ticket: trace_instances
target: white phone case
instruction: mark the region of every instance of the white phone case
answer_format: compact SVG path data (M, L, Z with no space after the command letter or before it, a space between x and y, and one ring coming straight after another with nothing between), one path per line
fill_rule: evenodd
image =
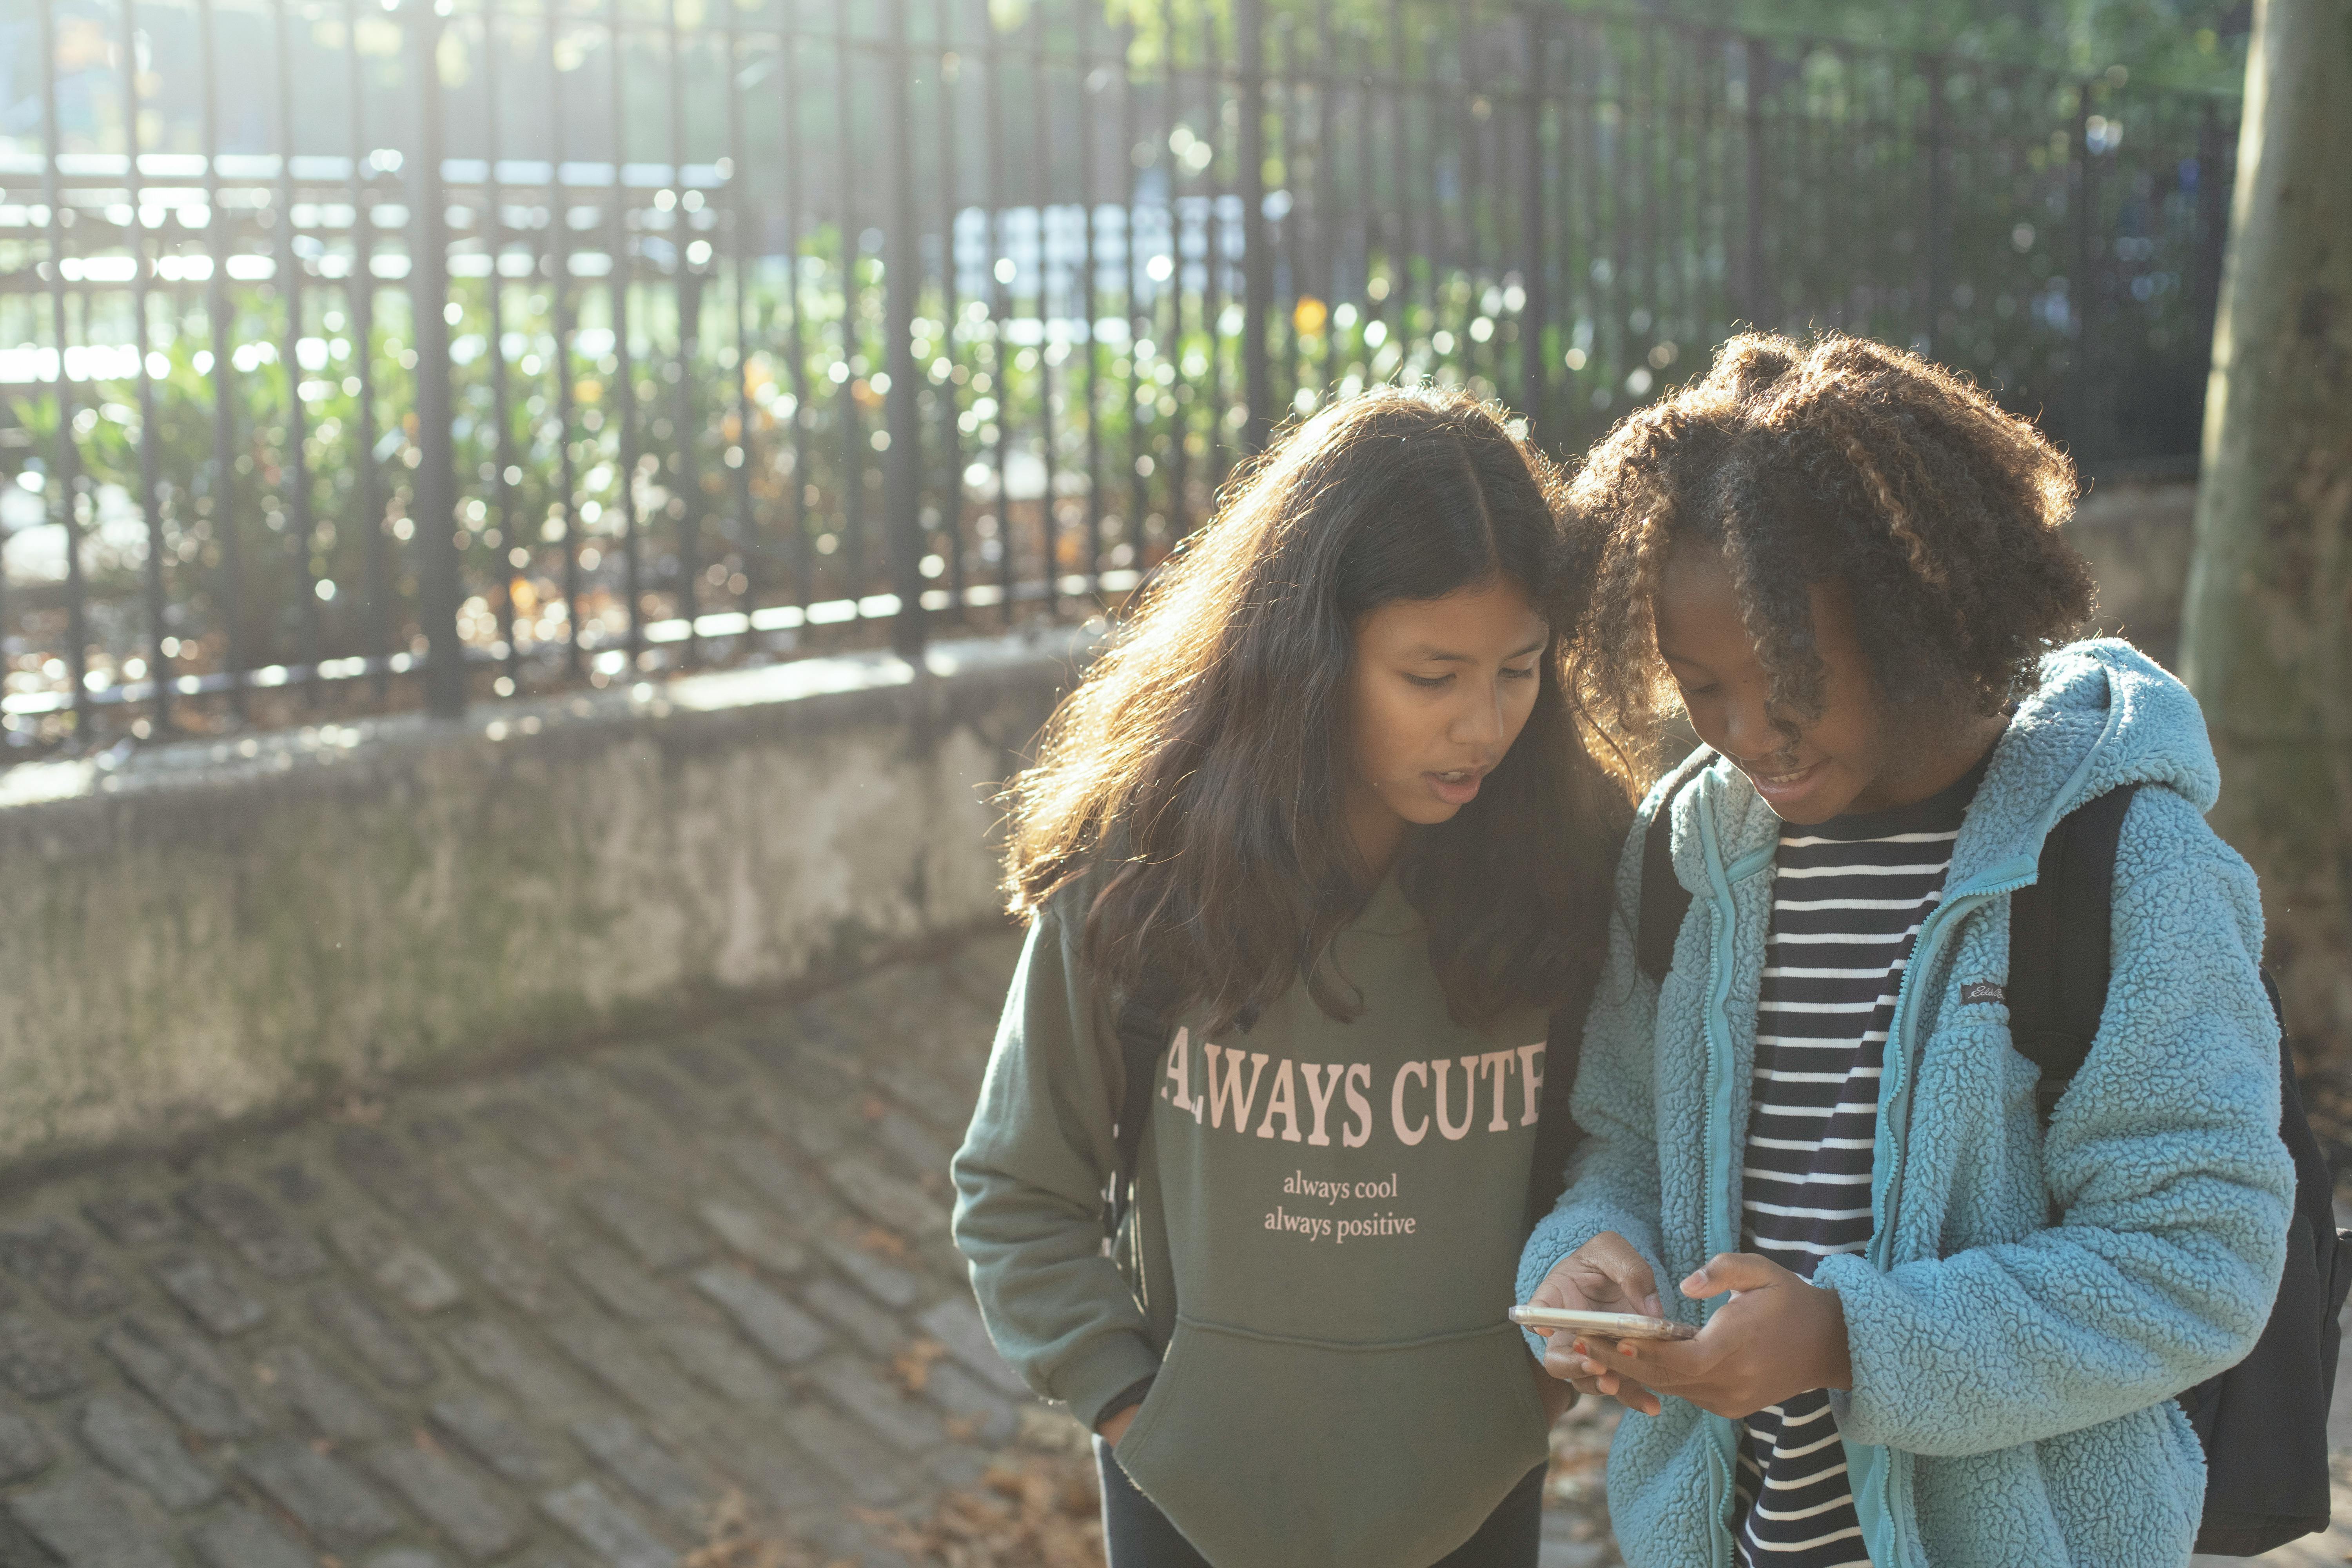
M1617 1340L1676 1341L1694 1339L1698 1331L1689 1326L1643 1315L1612 1313L1516 1305L1507 1314L1511 1321L1526 1326L1563 1330Z

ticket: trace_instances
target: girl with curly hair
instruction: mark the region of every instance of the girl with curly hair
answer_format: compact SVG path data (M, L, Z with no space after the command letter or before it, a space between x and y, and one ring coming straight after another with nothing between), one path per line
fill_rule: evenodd
M1549 1425L1570 1392L1534 1366L1505 1317L1527 1220L1550 1014L1591 989L1626 791L1586 752L1554 652L1576 609L1542 463L1486 405L1434 388L1389 389L1334 405L1283 439L1171 564L1046 729L1036 763L1013 784L1007 890L1030 931L968 1137L955 1159L956 1234L995 1342L1032 1387L1095 1430L1112 1568L1533 1568ZM1128 1204L1120 1133L1140 1130Z
M1667 1315L1699 1331L1685 1342L1531 1341L1554 1374L1625 1403L1608 1476L1612 1515L1628 1563L1795 1567L2184 1563L2198 1530L2204 1461L2175 1394L2239 1361L2263 1327L2280 1276L2294 1172L2280 1141L2279 1036L2260 981L2261 906L2252 872L2204 824L2219 782L2197 704L2173 678L2121 641L2065 642L2091 607L2088 570L2061 535L2077 485L2058 450L1964 380L1908 353L1848 337L1733 339L1704 379L1620 424L1570 487L1570 526L1594 585L1565 650L1588 713L1625 749L1645 752L1677 703L1704 745L1649 792L1620 863L1617 918L1571 1106L1584 1134L1564 1196L1529 1237L1519 1280L1535 1304ZM2036 879L2044 837L2076 807L2127 786L2112 887L2112 982L2090 1052L2042 1128L2035 1066L2011 1043L2007 994L2013 896ZM1644 868L1657 854L1688 899L1659 975L1641 963Z

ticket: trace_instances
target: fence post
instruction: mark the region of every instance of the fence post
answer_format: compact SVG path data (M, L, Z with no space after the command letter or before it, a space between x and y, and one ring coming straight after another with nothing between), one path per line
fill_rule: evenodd
M1926 209L1926 300L1924 337L1929 357L1937 357L1940 347L1940 314L1950 293L1948 228L1949 195L1947 166L1947 79L1945 62L1940 56L1927 56L1919 62L1927 95Z
M1250 454L1264 450L1270 437L1273 423L1273 397L1267 341L1267 319L1273 308L1272 256L1265 222L1265 0L1236 0L1234 14L1241 75L1240 161L1244 252L1244 351L1246 415L1243 447Z
M293 656L309 669L302 685L306 704L319 699L319 664L323 660L324 620L312 559L316 527L308 450L310 426L303 395L299 345L303 334L304 265L297 247L292 215L299 191L291 169L297 153L293 115L292 56L296 28L286 0L276 0L272 9L278 54L275 106L279 153L276 258L276 292L283 311L280 362L285 379L282 496L285 501L292 573L304 638Z
M365 567L363 648L369 661L370 683L377 702L384 701L389 692L390 620L394 605L380 460L377 457L373 349L353 355L352 375L357 379L355 460L359 470L357 522L365 531ZM347 57L352 167L349 188L353 215L353 258L347 286L354 343L373 346L375 291L370 163L373 152L365 134L362 58L355 48ZM345 0L344 21L356 37L362 0ZM225 392L219 404L218 425L223 453L226 453L229 411ZM221 241L214 266L216 279L226 267L226 232L216 227ZM226 364L227 350L215 348L215 376ZM226 345L228 323L215 328L221 343Z
M631 672L641 668L645 648L644 519L638 510L637 485L641 458L636 434L636 373L630 344L630 288L632 270L625 120L628 52L618 0L611 0L604 16L610 56L612 166L608 194L610 238L609 310L614 336L612 386L622 531L627 662Z
M436 58L441 26L434 0L404 0L408 59L417 93L416 151L409 170L412 266L409 276L414 331L416 336L415 400L420 462L414 473L413 503L419 559L419 619L427 647L424 683L427 710L438 717L461 718L467 706L466 653L456 630L461 591L459 553L456 539L456 489L448 303L446 212L443 183L443 99Z
M939 190L941 242L940 316L942 329L935 363L944 362L950 372L937 384L936 401L940 435L940 522L950 616L961 626L969 616L969 567L964 529L965 494L958 383L954 378L957 324L962 313L958 292L957 221L960 215L957 175L961 146L949 57L957 37L951 0L934 0L935 57L937 62L936 127L939 137Z
M689 255L693 234L685 169L687 152L683 41L677 0L669 0L666 14L670 145L669 189L674 193L672 260L673 297L677 321L673 409L675 441L664 465L676 476L670 487L677 508L677 612L686 626L682 662L689 668L700 663L702 651L698 631L704 563L701 547L702 493L695 450L699 426L695 391L700 340L702 279Z
M572 454L575 426L573 397L574 321L572 311L569 199L563 174L567 153L564 133L561 12L551 4L545 8L549 125L549 276L553 347L550 359L554 396L552 433L555 437L557 466L556 501L561 510L565 674L575 681L585 674L580 607L584 590L579 555L583 545L577 479Z
M886 355L890 379L884 413L888 439L884 466L887 549L893 591L899 604L892 626L893 649L910 662L920 660L926 641L926 614L922 602L919 503L920 438L917 395L919 373L912 348L912 320L920 282L920 240L917 228L908 79L911 69L906 0L890 0L887 74L891 202L885 261L885 317ZM1049 555L1045 567L1050 579L1055 565Z
M1035 382L1039 419L1039 454L1042 468L1039 525L1043 609L1049 617L1060 612L1062 574L1055 455L1058 440L1055 415L1054 370L1050 328L1054 318L1048 216L1052 204L1054 150L1050 109L1048 19L1045 6L1031 8L1034 49L1032 58L1032 125L1035 153L1037 268L1035 296L1040 333Z
M1765 320L1766 268L1764 251L1764 216L1766 171L1763 100L1765 80L1769 69L1769 45L1752 37L1746 41L1745 141L1747 197L1742 306L1751 327L1766 328L1774 324Z
M751 188L742 110L740 13L730 6L727 15L723 68L726 78L728 156L726 160L724 222L733 283L734 358L730 393L736 427L731 487L735 505L737 544L747 589L738 596L742 611L754 609L766 581L764 542L761 538L751 489L754 413L747 376L752 354L750 317L753 265L762 239L756 234L759 208Z
M812 601L814 571L808 516L812 487L808 432L810 394L805 347L801 222L803 195L801 150L800 76L797 57L799 19L798 0L784 0L778 62L783 230L780 247L785 258L785 300L790 312L784 350L792 376L793 395L789 551L794 584L794 602L804 610Z
M1097 209L1095 200L1095 79L1089 9L1083 4L1076 8L1078 186L1082 226L1080 307L1087 366L1084 394L1086 412L1087 485L1086 574L1088 593L1099 593L1103 539L1103 526L1099 391L1101 359L1096 328L1099 313L1097 294ZM1120 147L1131 147L1131 141L1121 141Z
M2103 402L2093 369L2095 342L2092 317L2096 295L2094 281L2095 233L2094 210L2095 168L2089 142L2088 122L2091 111L2091 82L2079 83L2072 128L2072 187L2075 276L2070 280L2069 300L2074 342L2066 379L2074 423L2068 441L2077 462L2097 451L2099 437L2105 433L2096 429Z
M223 662L231 678L229 694L232 711L240 723L248 716L248 689L243 679L251 663L247 637L239 510L236 504L233 331L227 289L228 227L220 195L219 167L221 117L215 14L213 0L203 0L201 11L205 172L205 186L211 271L206 283L205 302L213 354L212 458L205 489L213 536L220 550L221 620L225 634ZM365 208L354 199L355 225L366 224ZM354 333L360 343L373 341L363 329ZM362 375L368 355L358 355Z
M855 84L853 0L836 0L834 22L835 76L832 95L835 112L838 188L834 194L842 275L838 364L848 365L861 355L863 302L858 277L862 234L858 222L861 141L855 113L861 100ZM851 379L838 382L833 401L842 468L838 487L839 519L835 525L843 596L854 603L866 596L869 589L865 489L870 445Z
M1549 357L1544 342L1549 313L1548 263L1545 249L1546 223L1543 122L1548 94L1549 8L1531 6L1528 14L1528 96L1526 120L1525 179L1521 215L1525 301L1519 324L1523 411L1530 441L1539 443L1546 422Z
M483 40L480 70L485 114L484 158L486 180L479 227L487 246L488 362L495 411L493 492L499 544L491 563L504 652L502 664L508 696L521 690L523 673L516 624L515 583L530 560L530 551L518 537L516 493L520 473L513 441L514 405L510 397L501 262L508 235L499 167L500 162L498 13L497 0L483 0L479 12ZM523 550L525 566L515 564L512 552Z
M144 578L153 731L159 740L170 731L173 663L164 647L169 638L164 561L166 552L160 498L160 444L152 375L149 368L150 262L142 214L140 121L142 105L138 84L136 15L132 0L124 0L121 14L122 71L131 216L123 227L132 259L133 346L137 356L136 387L140 426L139 453L140 502L147 542ZM299 380L299 367L289 361L289 389ZM291 231L290 213L280 215L281 228Z
M58 359L54 382L57 421L53 471L45 490L54 507L65 542L67 638L66 661L75 716L74 736L86 748L94 737L95 712L88 675L89 626L81 521L78 507L83 479L75 436L74 387L68 367L68 323L65 231L69 219L61 187L56 0L44 0L40 9L43 68L44 195L48 210L48 293ZM215 205L212 219L217 229L223 221Z

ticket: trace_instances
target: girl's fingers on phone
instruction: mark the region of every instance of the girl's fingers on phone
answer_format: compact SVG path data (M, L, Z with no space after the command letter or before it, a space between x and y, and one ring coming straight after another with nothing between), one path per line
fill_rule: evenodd
M1661 1412L1662 1403L1658 1395L1643 1383L1613 1372L1604 1372L1593 1380L1598 1391L1615 1398L1628 1408L1654 1416Z
M1658 1297L1652 1268L1637 1248L1616 1232L1602 1232L1575 1254L1609 1281L1621 1300L1630 1303L1641 1303L1654 1316Z
M1608 1392L1601 1387L1601 1379L1596 1376L1579 1376L1562 1380L1579 1391L1580 1394L1588 1396L1598 1395Z
M1643 1351L1633 1342L1612 1342L1606 1340L1584 1340L1572 1347L1576 1355L1602 1373L1614 1376L1638 1375L1645 1370L1640 1364L1643 1358ZM1665 1342L1654 1342L1649 1348L1655 1350Z
M1662 1405L1659 1396L1646 1385L1585 1353L1590 1347L1582 1341L1571 1347L1549 1351L1545 1363L1553 1375L1568 1380L1584 1393L1604 1394L1617 1399L1627 1407L1648 1415L1659 1415Z
M1544 1365L1549 1374L1564 1381L1588 1380L1601 1375L1605 1369L1581 1357L1557 1354L1547 1357Z

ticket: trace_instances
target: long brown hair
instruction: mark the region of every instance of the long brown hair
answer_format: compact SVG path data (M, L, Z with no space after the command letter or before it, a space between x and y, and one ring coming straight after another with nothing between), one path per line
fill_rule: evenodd
M1083 682L1048 721L1035 764L1013 781L1006 889L1012 911L1030 917L1075 883L1086 889L1080 957L1091 971L1122 990L1157 973L1222 1027L1265 1008L1303 975L1323 1012L1348 1019L1360 1005L1328 950L1371 889L1341 816L1347 683L1357 619L1384 603L1433 599L1497 578L1517 584L1555 627L1571 626L1582 607L1563 575L1560 530L1546 499L1547 463L1507 432L1498 412L1457 391L1390 387L1336 405L1287 434L1237 485L1221 512L1171 560ZM1549 651L1531 719L1475 799L1446 824L1413 835L1399 868L1402 888L1428 928L1432 961L1456 1017L1480 1023L1514 1005L1557 1006L1602 941L1607 880L1625 792L1589 754Z

